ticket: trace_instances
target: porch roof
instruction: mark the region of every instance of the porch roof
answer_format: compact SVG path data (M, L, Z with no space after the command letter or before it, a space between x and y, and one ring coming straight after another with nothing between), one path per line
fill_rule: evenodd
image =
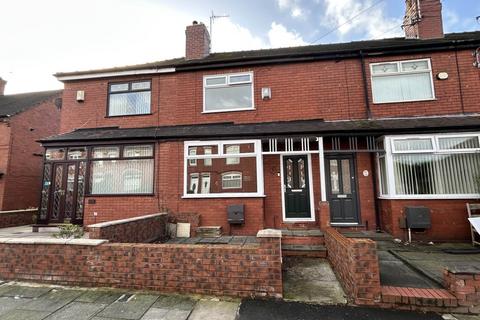
M71 132L49 137L39 141L44 145L61 143L80 142L100 142L126 140L167 140L235 138L269 137L288 136L303 136L307 135L322 136L336 136L379 135L397 133L413 133L478 130L480 126L480 114L461 116L451 116L396 118L375 119L369 120L326 121L322 119L255 123L236 123L230 122L207 124L200 124L135 128L106 127L78 129Z

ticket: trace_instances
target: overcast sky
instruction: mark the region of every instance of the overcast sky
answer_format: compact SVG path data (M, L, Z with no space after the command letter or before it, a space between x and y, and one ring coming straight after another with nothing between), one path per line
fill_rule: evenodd
M8 81L6 94L62 88L62 84L52 76L54 72L84 70L148 62L184 56L184 27L195 20L208 24L212 9L217 15L228 14L229 18L217 19L214 24L212 50L216 52L291 46L401 36L402 32L400 27L404 11L405 0L194 0L2 0L0 15L0 76ZM480 0L442 0L445 32L455 32L480 30L480 24L476 23L475 16L480 16Z

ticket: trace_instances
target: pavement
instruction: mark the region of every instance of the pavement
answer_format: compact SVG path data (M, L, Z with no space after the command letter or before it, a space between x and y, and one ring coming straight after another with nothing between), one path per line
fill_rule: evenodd
M206 319L217 320L235 320L240 301L236 300L222 301L216 298L202 298L193 296L173 295L165 295L108 289L91 289L69 288L54 286L43 286L31 284L15 283L7 283L0 286L0 320L81 320L85 319L100 320L198 320Z

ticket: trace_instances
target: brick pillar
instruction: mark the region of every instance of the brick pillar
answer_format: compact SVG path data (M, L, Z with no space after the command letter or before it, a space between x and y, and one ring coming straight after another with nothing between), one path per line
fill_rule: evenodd
M4 92L7 81L3 79L0 76L0 96L4 96Z

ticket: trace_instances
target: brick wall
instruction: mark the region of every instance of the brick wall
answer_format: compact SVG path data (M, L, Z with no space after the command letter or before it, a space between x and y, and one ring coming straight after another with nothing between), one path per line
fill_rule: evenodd
M27 209L25 210L1 211L0 212L0 228L12 227L17 226L28 225L34 223L34 218L38 210L36 209Z
M444 270L444 287L457 298L458 307L452 311L462 313L471 313L480 314L480 270L477 268L466 268L462 270L447 269Z
M380 302L381 297L380 274L375 241L367 239L358 239L346 238L333 228L329 228L325 230L325 242L328 253L328 258L345 291L349 297L355 304L366 305L374 305Z
M90 239L104 239L112 242L127 243L147 243L166 238L166 231L167 213L161 213L152 215L144 216L90 225L88 227Z
M470 240L470 232L466 207L466 203L471 202L476 202L479 200L455 200L451 199L447 200L387 200L385 199L380 201L380 206L382 225L383 229L395 237L407 240L406 229L401 229L399 223L399 219L404 217L404 210L405 206L424 206L430 208L432 227L422 232L415 232L411 235L413 240L443 241L461 241Z
M158 244L102 244L97 246L46 244L18 244L14 243L0 244L0 277L4 280L20 280L90 287L109 287L167 292L189 293L211 295L245 297L282 297L282 283L280 238L259 238L259 243L240 246L228 245L206 246L202 245Z
M193 124L231 121L240 123L308 119L342 120L351 119L364 119L367 113L363 93L360 59L350 59L337 61L323 61L225 69L210 71L202 71L146 76L86 80L65 83L61 127L61 132L67 132L80 127L88 128L105 126L138 127L161 125ZM478 80L478 70L472 66L471 50L458 51L459 68L461 75L461 80L457 71L455 51L440 52L367 58L367 75L372 113L374 117L383 117L458 114L480 111L479 106L475 98L480 88ZM436 96L436 100L419 102L376 104L372 101L368 63L413 59L431 58ZM202 86L203 74L219 74L241 71L254 71L254 92L255 110L226 113L203 113L203 91ZM108 81L152 79L152 115L106 118L107 91ZM270 87L272 91L272 100L261 100L261 87ZM76 90L86 90L86 99L84 103L77 103L75 99ZM440 72L447 72L449 76L448 80L439 80L434 76Z
M33 154L43 154L44 150L37 141L42 138L56 134L58 131L60 120L60 112L54 104L55 96L50 99L42 103L35 107L14 116L9 121L11 135L8 165L7 173L4 177L0 179L0 184L3 179L4 189L3 202L0 202L0 210L12 210L30 208L39 206L43 157ZM2 163L4 160L0 152L0 171L2 170ZM0 138L0 151L2 150L3 139Z

